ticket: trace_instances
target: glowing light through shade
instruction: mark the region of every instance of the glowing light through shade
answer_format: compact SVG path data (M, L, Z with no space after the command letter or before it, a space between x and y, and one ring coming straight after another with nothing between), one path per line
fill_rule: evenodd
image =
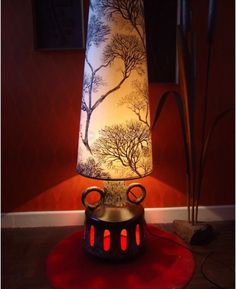
M143 12L143 0L122 0L108 1L94 0L90 2L87 38L82 97L80 126L77 171L83 176L100 179L130 179L144 177L152 172L152 153L150 127L150 115L148 89L145 30Z

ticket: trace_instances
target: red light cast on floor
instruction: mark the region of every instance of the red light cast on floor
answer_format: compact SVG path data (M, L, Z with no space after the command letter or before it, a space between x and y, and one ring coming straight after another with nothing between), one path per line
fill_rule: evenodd
M141 289L167 289L172 288L179 289L184 287L191 279L194 269L194 261L191 252L182 246L176 243L184 244L182 240L175 236L156 227L150 226L148 230L153 234L146 233L146 243L145 250L136 258L119 262L110 262L90 256L82 249L83 233L84 232L80 231L68 237L57 244L48 257L47 262L47 272L49 280L54 289L126 289L130 288ZM104 232L104 250L109 250L109 232ZM125 231L121 238L121 247L125 249L126 243Z

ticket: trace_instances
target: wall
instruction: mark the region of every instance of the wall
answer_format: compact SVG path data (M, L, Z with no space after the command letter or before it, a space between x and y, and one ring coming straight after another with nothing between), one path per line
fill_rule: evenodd
M77 146L84 52L80 50L74 51L41 52L33 50L33 34L31 4L31 0L2 0L2 212L16 211L65 210L82 209L81 200L81 193L88 185L103 185L98 181L93 181L77 175L75 171L77 154ZM153 129L154 169L152 175L140 181L147 187L148 194L144 203L144 207L158 207L181 206L186 205L185 182L185 170L183 148L181 137L180 125L176 108L171 98L161 116L158 125ZM207 126L211 123L217 114L229 107L234 107L234 0L219 0L215 38L212 54L212 65L209 88L209 108ZM221 121L213 137L208 156L201 201L202 205L215 205L234 204L234 116L232 111ZM198 67L196 98L197 111L196 115L197 143L199 145L204 83L205 79L207 50L205 39L207 19L207 0L192 0L194 26L197 31L197 39ZM168 89L179 88L174 85L163 85L151 84L150 89L151 110L152 116L162 92Z

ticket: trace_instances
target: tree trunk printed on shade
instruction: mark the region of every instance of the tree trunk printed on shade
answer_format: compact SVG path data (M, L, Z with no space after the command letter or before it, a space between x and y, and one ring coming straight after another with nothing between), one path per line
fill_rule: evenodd
M142 44L138 38L132 35L115 34L110 41L105 47L103 51L103 64L96 68L93 67L88 58L88 51L92 45L98 46L106 40L110 30L109 26L105 24L94 15L90 19L88 30L86 54L85 60L90 70L90 75L86 74L83 85L83 94L88 94L88 103L86 103L84 95L82 102L82 110L86 112L87 116L85 130L82 137L82 140L86 148L92 153L88 138L89 128L92 115L94 111L107 97L119 89L129 76L134 69L142 73L141 66L146 59L145 52ZM93 103L93 92L97 92L99 90L99 86L104 86L103 78L98 74L105 68L112 65L116 59L120 59L123 63L122 77L115 86L104 93ZM97 8L93 5L93 9Z

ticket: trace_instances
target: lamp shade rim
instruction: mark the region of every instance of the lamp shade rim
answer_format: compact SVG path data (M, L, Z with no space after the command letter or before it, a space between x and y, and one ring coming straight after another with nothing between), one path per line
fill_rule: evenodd
M98 177L94 177L81 173L77 167L76 171L78 174L84 177L91 179L107 181L121 181L128 180L126 181L131 180L139 179L149 176L153 171L153 169L152 169L147 173L145 173L145 175L134 177L130 177L114 178Z

